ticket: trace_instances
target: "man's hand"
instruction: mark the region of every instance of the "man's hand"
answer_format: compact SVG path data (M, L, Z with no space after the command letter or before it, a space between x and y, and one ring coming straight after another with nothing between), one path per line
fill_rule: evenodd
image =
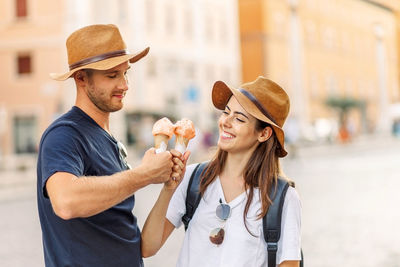
M138 167L138 169L146 178L150 179L150 183L156 184L157 183L164 183L170 179L172 173L172 169L174 165L172 159L172 155L168 151L156 154L154 148L150 148L150 149L146 151L143 158L141 163Z

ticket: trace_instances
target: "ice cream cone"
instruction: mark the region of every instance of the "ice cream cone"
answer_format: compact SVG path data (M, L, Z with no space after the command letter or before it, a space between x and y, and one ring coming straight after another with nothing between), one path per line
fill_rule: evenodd
M168 118L164 117L156 122L153 126L152 135L153 133L156 152L157 153L161 153L166 151L168 144L168 140L170 139L174 132L174 126L170 120Z
M168 144L169 137L165 135L161 134L154 136L154 141L155 145L154 146L156 150L156 153L161 153L166 151Z
M186 149L189 141L190 140L182 136L177 135L176 137L175 150L176 150L183 154L186 150Z
M175 124L175 128L174 130L176 137L175 149L181 153L183 154L186 150L189 140L193 138L195 135L195 130L193 122L187 119L182 119Z

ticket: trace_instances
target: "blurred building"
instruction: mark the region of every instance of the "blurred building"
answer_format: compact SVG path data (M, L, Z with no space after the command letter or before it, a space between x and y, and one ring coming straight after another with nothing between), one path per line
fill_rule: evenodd
M289 121L296 123L303 137L314 139L332 134L338 119L338 111L326 105L327 100L335 100L338 105L349 103L356 107L349 110L346 120L349 131L356 133L375 131L389 132L390 122L389 105L400 101L399 80L399 17L400 1L396 0L271 0L239 0L239 6L243 81L249 81L262 74L276 81L288 91L291 99L291 113Z
M174 1L162 0L118 0L114 1L100 0L1 0L0 5L0 84L0 157L7 158L11 155L23 155L27 153L35 153L42 132L56 117L70 109L74 102L76 92L72 78L65 82L55 82L48 77L49 72L65 72L68 68L65 42L70 33L83 26L96 23L112 23L118 25L130 52L136 52L147 46L151 47L150 53L146 58L135 64L129 74L130 86L123 111L112 115L111 129L115 135L131 144L145 144L152 142L151 127L154 120L161 116L168 116L174 119L185 117L192 119L201 129L212 130L215 114L209 97L214 80L222 79L231 84L238 84L240 80L240 57L237 2L233 0L214 1L210 0L195 1L181 0Z

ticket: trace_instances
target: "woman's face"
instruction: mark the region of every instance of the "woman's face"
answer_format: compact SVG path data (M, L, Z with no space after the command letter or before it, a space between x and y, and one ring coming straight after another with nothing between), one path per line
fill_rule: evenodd
M230 153L244 153L253 152L260 141L259 140L262 131L257 131L256 128L257 119L245 111L233 95L232 95L218 121L219 131L219 135L218 144L219 148Z

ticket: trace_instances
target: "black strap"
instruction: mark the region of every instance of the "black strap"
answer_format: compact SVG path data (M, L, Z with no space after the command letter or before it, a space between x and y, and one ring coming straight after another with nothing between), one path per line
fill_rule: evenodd
M198 206L201 199L201 195L199 191L200 181L200 177L203 171L208 164L210 162L206 161L208 162L199 163L195 168L190 178L187 190L186 203L185 201L186 207L186 212L184 216L183 214L182 220L184 224L185 228L185 230L187 230L189 223L192 218L197 207Z
M276 255L278 247L277 244L280 238L281 228L281 220L283 207L285 196L289 186L288 182L279 178L276 190L271 190L270 198L273 202L269 208L268 212L263 218L263 222L264 238L267 243L268 257L268 267L276 267ZM195 168L190 178L187 190L186 203L186 212L182 219L186 231L189 224L201 199L201 195L199 191L199 187L202 173L207 166L209 162L199 163ZM301 250L301 256L300 267L304 267L303 253Z
M272 203L269 208L267 214L263 218L264 239L265 239L267 243L268 257L268 267L276 267L276 255L278 247L278 242L280 238L281 228L281 219L283 206L286 193L289 186L288 182L282 179L278 179L276 190L271 190L270 197Z

